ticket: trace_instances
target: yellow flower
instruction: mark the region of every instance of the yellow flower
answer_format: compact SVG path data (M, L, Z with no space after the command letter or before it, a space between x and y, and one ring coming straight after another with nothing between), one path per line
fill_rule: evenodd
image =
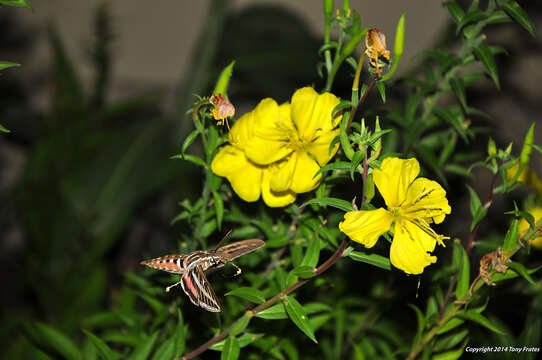
M528 211L535 219L535 223L536 222L541 218L542 218L542 207L538 206ZM521 237L528 230L530 226L528 222L524 219L522 219L519 224L518 227L518 231ZM530 241L530 244L534 247L542 250L542 237L538 237Z
M256 201L261 194L265 203L272 207L285 206L295 201L296 194L310 191L317 187L322 175L314 176L319 168L329 162L337 151L338 143L329 151L331 141L338 135L339 131L336 127L342 117L331 118L332 111L340 100L334 95L329 93L319 94L312 88L306 87L296 91L292 97L291 104L278 105L273 99L268 98L261 101L254 110L242 116L231 129L229 136L229 144L222 148L213 160L212 169L216 175L227 177L236 193L246 201Z
M421 274L425 267L436 261L436 257L430 254L438 243L444 247L442 240L450 238L438 234L430 227L431 223L441 223L447 214L451 214L451 209L446 198L446 192L437 182L424 178L416 178L420 171L420 166L416 159L387 158L382 161L381 168L373 171L373 180L385 201L388 209L364 210L347 212L344 217L344 221L339 224L339 228L354 241L358 242L369 248L374 246L380 236L393 228L394 235L390 250L390 260L393 265L409 274Z
M517 181L522 182L533 187L537 191L539 198L542 198L542 182L533 170L529 166L525 166L520 174L517 179ZM509 169L507 171L506 175L508 180L513 179L517 172L519 168L519 164L516 165Z

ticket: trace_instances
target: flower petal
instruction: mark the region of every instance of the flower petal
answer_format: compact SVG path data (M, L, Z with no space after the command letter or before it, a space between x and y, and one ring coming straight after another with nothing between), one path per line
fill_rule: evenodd
M421 274L426 266L436 262L437 258L428 253L433 251L436 244L436 240L412 222L406 221L398 221L395 225L395 235L390 250L390 261L394 266L408 274Z
M270 189L270 181L276 170L272 167L268 167L263 171L262 184L261 191L262 189L262 197L267 206L272 207L283 207L290 204L295 201L296 195L293 191L289 190L280 192L275 192Z
M296 152L297 161L295 166L295 170L293 174L292 182L291 186L291 190L297 193L302 193L310 191L317 187L322 176L323 175L319 174L315 178L315 174L319 171L320 167L316 161L308 155L305 151L300 150Z
M297 162L297 153L293 152L286 160L282 161L274 166L276 170L272 172L270 183L270 189L274 192L280 192L290 190L293 180Z
M415 158L405 159L391 157L383 160L380 169L373 170L373 178L374 182L384 199L386 204L389 208L401 206L405 199L408 187L414 180L421 170L418 162Z
M305 87L298 90L293 94L291 104L291 117L297 129L300 138L305 141L311 141L315 136L316 130L319 129L326 132L334 128L340 120L342 116L337 116L332 120L331 115L333 110L340 102L336 96L330 93L326 93L319 95L312 87Z
M212 171L217 175L225 177L229 180L232 187L235 192L242 199L248 202L252 202L258 200L260 196L263 168L252 163L248 160L243 152L235 147L230 145L226 145L219 151L213 160L211 167Z
M430 219L436 223L441 223L444 219L446 215L451 213L451 208L446 197L446 192L441 185L434 181L424 178L417 178L408 188L405 201L401 208L401 215L412 218L420 217L418 218Z
M322 131L317 133L317 138L313 140L309 146L308 151L317 161L320 166L324 166L326 164L331 160L336 153L339 147L339 143L335 144L330 153L329 151L329 147L332 141L335 137L339 135L340 131L341 130L337 129L332 131L326 132Z
M290 134L296 131L289 117L289 105L283 105L279 107L273 99L268 98L261 101L255 109L251 112L254 119L253 131L252 132L253 136L249 140L244 148L247 156L251 161L261 165L267 165L282 159L289 155L293 150L290 145Z
M382 208L374 210L364 210L347 212L344 216L344 220L339 225L339 229L354 241L362 244L366 247L369 248L373 247L380 236L384 233L389 230L394 218L390 212Z
M240 117L234 124L229 132L229 143L236 146L241 149L244 149L246 145L248 140L253 136L254 116L253 112L249 112Z

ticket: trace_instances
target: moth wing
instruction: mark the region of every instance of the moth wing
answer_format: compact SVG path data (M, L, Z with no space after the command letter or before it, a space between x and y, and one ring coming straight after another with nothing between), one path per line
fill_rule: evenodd
M236 258L240 256L251 252L265 245L264 241L260 239L249 239L245 240L239 241L223 246L216 250L216 254L225 257L229 262Z
M192 303L205 309L212 312L220 312L221 308L218 299L206 277L202 267L199 265L192 270L185 273L181 279L181 286L190 299Z

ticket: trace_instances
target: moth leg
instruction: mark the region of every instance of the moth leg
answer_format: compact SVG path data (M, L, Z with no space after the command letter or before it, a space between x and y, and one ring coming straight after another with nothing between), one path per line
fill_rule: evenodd
M166 287L166 292L169 292L171 288L172 288L180 284L182 282L180 281L172 285Z
M235 276L237 276L241 274L242 272L241 268L236 265L232 262L231 264L235 267L237 271L234 275Z

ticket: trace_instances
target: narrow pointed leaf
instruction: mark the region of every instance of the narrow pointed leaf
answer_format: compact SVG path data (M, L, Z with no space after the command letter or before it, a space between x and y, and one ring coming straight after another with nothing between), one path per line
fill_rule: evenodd
M158 337L159 333L160 332L156 331L150 336L138 345L134 350L132 354L129 358L129 360L143 360L147 359L147 358L151 352Z
M523 264L516 262L512 262L508 264L510 268L520 275L532 285L534 286L537 284L534 280L530 275L528 271Z
M255 314L256 317L259 317L265 319L286 319L287 315L284 308L282 304L276 304Z
M465 250L460 243L454 243L454 246L459 247L460 257L458 278L456 287L456 291L455 291L457 299L461 299L467 295L470 283L470 264L468 256Z
M362 252L356 251L352 251L348 256L353 260L366 263L386 270L391 270L391 265L389 259L380 255L376 254L367 254Z
M221 356L221 360L236 360L239 358L240 352L240 347L239 342L237 338L233 336L229 336L225 341L224 346L222 350Z
M534 26L529 18L527 14L516 1L504 0L499 0L498 2L499 4L511 18L512 18L526 30L528 31L533 38L536 38L536 31Z
M221 94L225 96L227 99L227 91L229 83L233 70L234 64L235 66L235 60L234 60L227 66L224 69L220 75L214 90L212 94Z
M0 131L6 133L12 132L11 131L0 124Z
M496 65L491 50L488 46L484 45L480 45L473 50L474 54L482 63L488 72L490 76L493 80L498 90L500 90L499 80Z
M479 324L494 332L503 335L507 335L506 331L505 331L494 324L487 318L481 314L478 313L474 311L467 311L464 313L458 315L463 319L478 323Z
M311 240L309 241L309 245L306 252L304 257L300 264L303 266L315 267L318 263L320 251L320 240L317 236L313 236Z
M286 311L289 317L299 329L313 341L317 343L312 327L309 322L308 317L304 309L295 298L289 296L283 299L283 304Z
M532 145L534 138L534 131L535 123L533 122L530 127L525 137L522 149L520 155L520 165L524 165L529 163L530 155L532 151Z
M503 247L503 251L511 250L517 246L518 234L518 229L519 221L516 217L512 222L509 229L506 234L504 241Z
M71 360L79 360L82 358L80 353L78 349L72 341L60 331L44 323L37 322L33 324L33 329L35 329L34 335L38 337L38 341L43 344L45 344L49 347L52 348L60 354L66 359Z
M186 344L185 337L186 337L183 317L181 312L178 308L178 318L177 325L175 331L175 355L179 358L184 351L185 349L185 342Z
M312 199L306 202L299 207L302 208L308 205L313 204L324 205L328 205L344 211L346 212L354 210L351 203L347 201L341 199L328 197L323 197L325 198L318 198Z
M12 67L16 67L20 66L20 64L6 61L0 61L0 70L1 70Z
M102 358L106 360L113 360L117 359L116 355L114 353L108 345L102 340L92 333L88 331L83 329L83 331L96 348L101 355Z
M263 304L261 303L265 302L265 297L261 291L255 288L251 287L239 287L225 294L227 296L236 296L258 304Z

